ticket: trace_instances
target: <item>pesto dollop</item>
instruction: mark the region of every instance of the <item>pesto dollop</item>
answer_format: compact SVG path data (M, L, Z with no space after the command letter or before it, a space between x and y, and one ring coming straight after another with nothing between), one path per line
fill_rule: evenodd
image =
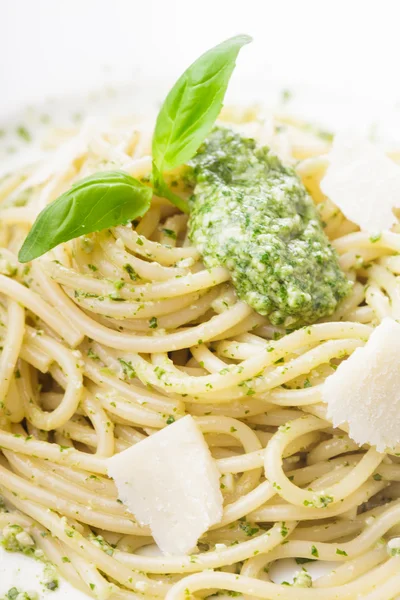
M266 147L257 147L254 140L245 138L229 129L215 128L191 162L195 187L191 201L191 212L189 224L190 239L199 250L207 267L222 265L230 271L238 296L260 314L267 315L273 324L296 327L312 323L333 313L339 301L349 293L351 285L340 268L336 254L325 235L313 201L293 169L285 165Z

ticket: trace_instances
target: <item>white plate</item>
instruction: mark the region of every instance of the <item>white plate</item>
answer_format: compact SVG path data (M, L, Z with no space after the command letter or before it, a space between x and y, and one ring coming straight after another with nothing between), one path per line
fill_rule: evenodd
M83 97L71 96L56 100L52 99L16 112L0 119L0 176L21 164L34 161L42 155L40 140L51 127L72 124L89 117L106 117L136 113L150 113L155 112L171 82L159 81L155 83L142 78L139 82L114 88L107 86ZM349 98L339 92L334 95L323 90L304 85L292 88L291 100L284 105L284 109L333 129L350 127L372 133L377 137L400 142L400 110L392 100L387 105L367 103L364 99ZM36 590L40 597L46 596L51 600L83 600L89 597L70 586L67 582L60 580L60 588L54 592L47 592L41 583L43 576L43 563L19 554L6 553L0 546L0 595L4 594L13 586L23 591ZM242 79L234 79L226 102L252 103L259 102L271 107L281 105L283 85L281 81L267 82ZM276 582L292 581L293 573L301 569L293 560L282 561L279 569L273 569L272 575ZM327 566L316 562L307 564L307 568L314 578L326 571Z

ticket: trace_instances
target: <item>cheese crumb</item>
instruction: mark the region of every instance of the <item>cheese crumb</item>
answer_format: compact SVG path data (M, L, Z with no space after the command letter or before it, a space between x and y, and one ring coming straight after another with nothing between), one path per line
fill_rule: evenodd
M148 583L143 581L139 581L138 583L137 581L135 588L140 592L145 593L148 588Z
M142 525L149 525L156 543L163 553L178 555L193 553L199 537L222 518L223 500L220 488L220 474L202 434L192 416L188 415L173 424L118 454L108 460L108 473L115 481L120 499Z
M390 556L396 556L400 554L400 538L393 538L387 542L387 551Z
M296 587L304 588L308 588L312 587L312 580L311 576L308 572L304 571L299 571L295 573L293 582L293 586Z
M325 175L321 182L321 190L334 202L347 218L359 226L363 230L376 233L391 228L397 221L392 208L400 206L400 168L379 148L366 139L355 134L347 132L336 134L329 157L329 166Z
M226 549L227 547L227 545L223 543L216 543L215 545L215 549L218 553L218 551L222 551Z
M17 541L18 541L20 545L25 547L34 546L35 544L34 540L32 538L26 531L22 531L22 532L16 534L15 537Z
M400 324L390 318L385 318L373 332L365 346L357 349L349 358L341 363L333 375L327 378L323 387L322 396L327 405L327 415L332 421L335 427L347 422L349 429L349 435L359 446L367 443L376 447L378 451L383 451L387 448L393 448L400 443Z

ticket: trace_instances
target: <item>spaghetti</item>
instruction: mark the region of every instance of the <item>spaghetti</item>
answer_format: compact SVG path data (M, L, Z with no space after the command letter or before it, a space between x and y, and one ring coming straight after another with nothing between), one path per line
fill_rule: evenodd
M129 120L73 132L67 147L54 148L54 159L46 166L27 167L0 181L0 294L2 352L0 357L1 445L0 489L10 511L0 512L0 528L20 525L65 578L88 594L103 600L158 599L185 600L216 595L277 600L390 599L400 592L400 556L387 551L386 542L400 533L400 464L397 456L358 446L341 430L331 428L321 398L321 386L341 359L363 345L375 326L386 316L400 319L400 306L395 288L398 284L400 235L395 228L373 243L338 211L319 189L329 143L282 116L264 120L257 111L225 110L222 120L271 147L284 160L294 165L314 200L347 277L354 282L353 292L328 320L290 332L274 326L235 296L226 268L204 269L199 254L187 239L187 217L165 200L154 196L150 211L139 221L67 242L25 267L15 257L37 213L76 180L100 170L119 169L144 180L151 170L150 129ZM153 544L149 529L140 525L119 501L113 481L107 478L106 459L147 437L186 414L194 415L220 471L224 505L223 520L202 536L195 555L172 557L141 550ZM299 565L292 585L274 582L274 565L284 559L295 559ZM334 561L337 566L312 582L307 569L310 560ZM189 194L178 169L174 176L180 194ZM28 197L27 206L20 206L22 197Z

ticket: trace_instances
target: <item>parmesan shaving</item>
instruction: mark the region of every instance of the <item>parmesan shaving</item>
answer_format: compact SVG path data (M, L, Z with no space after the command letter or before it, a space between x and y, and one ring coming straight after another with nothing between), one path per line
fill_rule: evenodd
M211 526L219 522L222 516L222 497L219 480L220 475L202 434L191 416L187 416L108 460L108 473L114 479L121 500L136 517L141 524L150 526L154 538L161 551L167 554L185 555L194 549L200 536Z
M400 168L380 149L369 141L354 134L342 132L335 137L329 157L329 166L325 175L321 182L321 189L338 207L348 219L360 226L363 231L378 232L389 229L395 224L396 218L392 209L400 206Z
M400 324L390 318L385 318L373 332L365 346L357 349L349 358L341 363L334 374L327 378L323 387L323 399L328 405L327 414L335 427L347 423L349 427L349 435L359 446L367 443L376 447L378 451L383 451L387 448L392 448L400 443Z

